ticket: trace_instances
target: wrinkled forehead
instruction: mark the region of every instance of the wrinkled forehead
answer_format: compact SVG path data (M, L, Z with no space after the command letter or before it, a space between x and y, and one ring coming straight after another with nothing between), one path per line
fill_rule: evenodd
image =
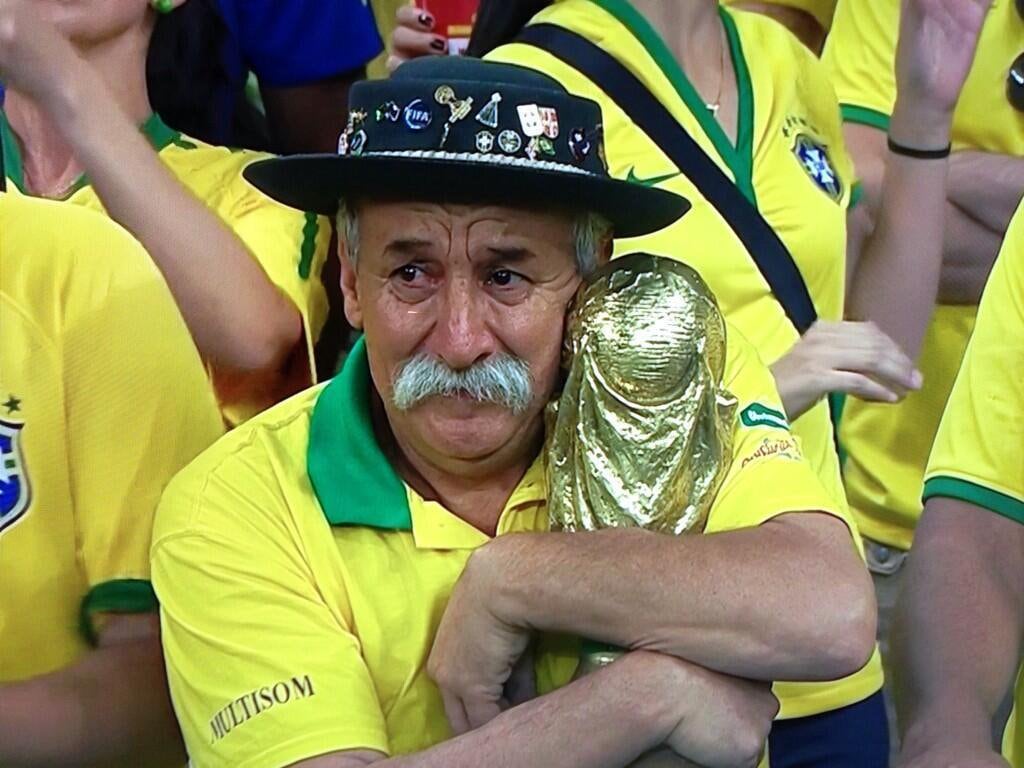
M362 200L353 205L353 214L358 222L361 241L365 244L371 242L384 245L392 239L413 236L444 245L454 237L484 242L497 239L509 240L539 253L564 251L567 256L572 256L574 216L566 212L493 205L448 204L435 202Z

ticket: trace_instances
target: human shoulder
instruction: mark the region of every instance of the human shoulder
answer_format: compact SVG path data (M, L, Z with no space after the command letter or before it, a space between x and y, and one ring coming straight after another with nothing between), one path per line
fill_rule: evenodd
M303 391L247 421L226 434L176 475L163 494L154 529L154 543L178 535L217 535L232 528L243 521L252 524L279 522L289 514L289 500L296 496L307 497L311 492L306 470L306 450L312 413L324 383Z
M87 313L99 312L119 295L143 286L163 285L162 277L140 244L122 227L106 216L76 205L7 193L0 196L0 288L10 301L25 305L36 320L55 332L78 316Z

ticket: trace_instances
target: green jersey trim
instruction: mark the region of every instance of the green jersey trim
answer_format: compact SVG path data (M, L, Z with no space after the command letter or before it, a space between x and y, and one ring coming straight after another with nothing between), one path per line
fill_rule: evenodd
M95 615L104 613L139 614L156 612L159 606L151 581L139 579L117 579L94 585L82 601L80 612L80 631L91 645L97 645L98 634L94 621Z
M868 108L847 104L841 104L840 107L842 118L844 122L867 125L887 132L889 128L890 116L882 112Z
M364 337L361 337L352 348L339 374L322 389L313 410L307 452L307 470L314 492L330 525L366 526L384 529L412 531L412 524L405 484L398 476L376 441L371 419L372 386Z
M635 36L667 78L733 174L735 183L752 204L757 205L752 181L754 118L753 90L748 67L734 20L725 8L719 8L736 76L738 95L737 141L734 147L731 142L661 37L645 18L626 0L591 0L613 16Z
M27 194L24 185L24 169L19 140L11 128L4 112L0 109L0 135L3 141L3 157L5 172L10 180L22 193ZM163 121L158 114L154 113L140 125L140 131L158 153L170 144L181 140L181 134L168 126ZM60 197L55 199L66 200L90 183L86 175L82 173Z
M1024 501L975 483L958 478L940 475L929 478L925 483L922 497L924 501L934 497L944 497L958 499L981 507L1019 523L1024 524Z

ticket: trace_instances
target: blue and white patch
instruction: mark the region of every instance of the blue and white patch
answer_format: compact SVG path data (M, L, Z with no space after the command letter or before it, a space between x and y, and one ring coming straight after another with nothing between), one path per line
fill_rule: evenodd
M31 501L31 488L20 445L20 433L24 424L0 420L0 533L16 522L26 513Z
M805 133L801 133L796 138L793 149L794 154L807 174L818 187L836 201L840 199L843 191L843 187L829 157L825 146L815 141Z

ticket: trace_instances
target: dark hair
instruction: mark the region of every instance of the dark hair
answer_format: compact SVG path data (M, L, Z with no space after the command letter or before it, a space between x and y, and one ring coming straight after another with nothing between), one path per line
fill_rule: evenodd
M481 57L496 48L513 40L519 32L535 14L552 4L552 0L481 0L471 37L467 50L468 55Z
M173 128L209 143L265 150L270 145L264 118L245 97L244 83L234 82L224 60L230 32L219 11L216 0L189 0L169 14L159 16L152 35L147 53L146 72L149 97L155 111Z

